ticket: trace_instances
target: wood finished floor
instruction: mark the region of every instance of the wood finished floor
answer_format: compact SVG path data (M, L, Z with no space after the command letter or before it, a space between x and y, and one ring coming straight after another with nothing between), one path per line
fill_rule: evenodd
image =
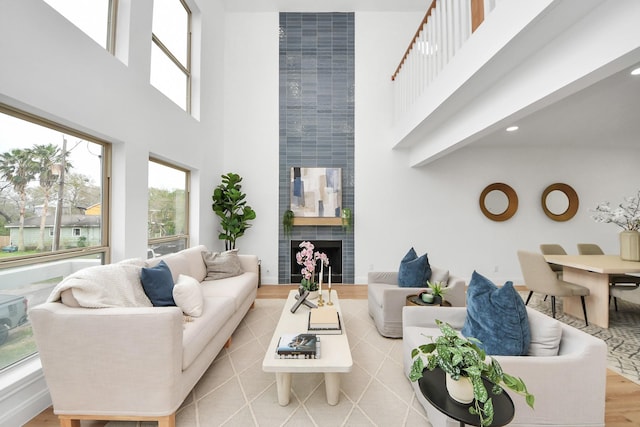
M640 386L610 370L607 370L606 396L605 407L605 422L607 427L630 426L640 426ZM263 285L258 290L258 298L286 298L290 289L296 289L298 285ZM367 285L334 285L341 299L367 299ZM51 427L59 425L58 419L53 413L52 408L48 408L24 426L29 427ZM102 427L107 423L100 421L92 421L88 422L82 421L82 427Z

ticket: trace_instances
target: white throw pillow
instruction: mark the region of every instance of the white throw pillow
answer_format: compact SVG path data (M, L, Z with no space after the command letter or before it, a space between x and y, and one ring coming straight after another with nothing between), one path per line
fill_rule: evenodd
M541 322L536 318L532 316L529 316L530 326L530 342L528 354L530 356L557 356L559 351L560 343L562 336L562 327L560 321L550 318L550 317Z
M184 314L194 317L198 317L202 315L204 301L200 283L194 278L186 275L180 274L177 281L174 286L173 291L173 297L177 306L180 307Z
M447 286L449 278L449 270L447 270L431 266L432 272L431 276L429 280L432 283L442 282L444 286Z

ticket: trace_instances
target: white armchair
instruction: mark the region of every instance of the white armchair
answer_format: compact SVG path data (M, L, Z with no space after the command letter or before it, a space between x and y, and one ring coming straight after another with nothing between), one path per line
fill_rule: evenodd
M531 308L527 308L532 341L538 345L538 354L550 351L554 344L547 339L551 331L561 329L558 355L537 356L533 355L525 356L495 356L506 373L523 379L530 393L535 394L535 409L528 408L522 396L511 394L515 407L515 416L510 426L604 426L607 346L604 341L549 317ZM404 307L403 312L403 364L407 377L412 364L411 350L419 345L430 342L428 337L441 334L434 319L445 321L457 330L462 329L466 316L466 309L455 307ZM457 427L459 423L447 417L431 405L423 396L417 381L412 384L419 402L424 406L433 427Z
M390 338L402 338L402 310L405 305L407 296L430 290L428 288L402 287L398 286L398 272L368 272L368 310L380 334ZM466 306L466 284L464 280L458 277L449 275L448 271L432 266L432 281L441 281L446 285L445 298L452 306Z

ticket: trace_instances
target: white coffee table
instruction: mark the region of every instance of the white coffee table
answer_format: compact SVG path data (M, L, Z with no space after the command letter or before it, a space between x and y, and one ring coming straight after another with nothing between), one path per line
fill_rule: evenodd
M292 373L324 373L327 401L329 405L335 405L339 402L340 386L340 373L350 373L353 363L343 318L336 290L331 290L331 299L340 314L342 325L342 335L320 335L320 359L281 359L276 357L276 349L279 339L283 334L307 332L309 309L302 304L294 314L290 310L296 300L295 296L299 291L291 290L264 358L262 366L264 372L275 372L279 405L284 406L289 405ZM323 290L323 298L328 301L328 291ZM317 303L317 299L311 301Z

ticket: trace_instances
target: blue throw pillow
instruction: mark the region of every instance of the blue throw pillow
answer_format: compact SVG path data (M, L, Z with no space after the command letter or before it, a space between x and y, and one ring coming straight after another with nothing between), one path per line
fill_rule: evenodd
M530 342L530 329L525 304L510 280L501 287L498 287L486 278L474 271L467 292L467 316L461 332L465 337L474 337L482 342L481 347L490 355L527 355Z
M171 272L165 261L160 261L157 265L151 268L142 268L141 273L141 281L145 293L154 306L175 306L176 304L173 298L173 290L174 284Z
M400 287L426 287L426 282L431 278L431 268L428 259L427 254L418 257L413 246L401 261L398 274L398 283Z

